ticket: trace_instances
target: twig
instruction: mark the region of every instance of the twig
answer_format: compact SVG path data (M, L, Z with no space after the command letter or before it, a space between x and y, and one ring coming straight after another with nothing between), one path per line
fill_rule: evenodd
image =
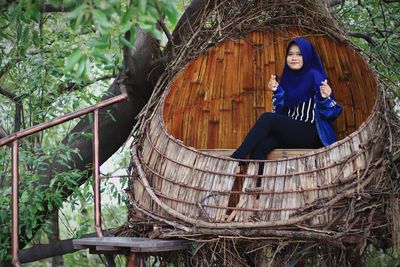
M9 135L8 134L0 124L0 139L5 137Z
M175 46L173 38L170 32L164 22L163 14L161 10L157 1L153 0L153 2L160 17L160 18L158 21L159 26L161 27L163 31L166 35L168 40L171 44L170 47L171 53L171 57L174 58L175 56Z
M349 32L349 36L351 36L357 38L361 38L365 40L372 46L376 46L377 44L377 42L369 35L365 33L359 32Z

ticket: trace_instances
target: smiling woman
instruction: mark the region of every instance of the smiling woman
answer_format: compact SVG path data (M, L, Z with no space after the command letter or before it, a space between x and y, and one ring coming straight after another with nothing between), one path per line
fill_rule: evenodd
M286 58L287 65L288 65L290 69L295 70L300 70L303 66L303 59L301 51L299 46L295 43L291 43L288 49L287 55Z
M283 70L281 85L276 82L273 74L267 86L274 92L272 97L274 108L273 112L267 112L261 115L240 146L230 157L237 159L244 159L249 155L251 159L265 160L267 154L274 148L317 148L330 145L336 141L336 137L330 122L337 118L342 109L333 98L332 91L327 82L327 76L316 51L312 44L305 38L298 37L289 42L286 52L286 62ZM258 174L262 174L264 166L261 162Z

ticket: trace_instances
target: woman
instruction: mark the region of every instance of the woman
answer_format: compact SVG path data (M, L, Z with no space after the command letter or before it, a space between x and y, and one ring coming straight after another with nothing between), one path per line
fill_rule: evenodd
M286 51L286 61L281 78L281 84L277 82L273 74L267 86L273 91L273 99L274 111L262 114L239 147L230 157L238 159L245 159L248 155L251 159L264 160L267 154L272 150L276 148L318 148L332 144L337 140L331 123L341 112L341 107L335 102L331 88L327 82L327 77L318 55L312 44L306 39L299 37L290 42ZM259 174L262 173L263 164L261 164Z

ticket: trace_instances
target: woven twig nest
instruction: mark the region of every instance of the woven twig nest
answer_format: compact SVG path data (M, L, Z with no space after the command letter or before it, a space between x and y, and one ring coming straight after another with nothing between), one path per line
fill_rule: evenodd
M369 240L377 240L376 235L394 237L395 229L390 217L398 217L397 178L394 167L397 161L399 135L397 131L398 121L375 74L346 39L324 7L313 1L254 1L216 1L205 5L199 28L188 34L186 44L176 48L176 57L160 81L147 108L142 115L132 148L131 180L129 190L129 223L148 222L167 226L161 232L161 237L202 235L262 237L266 239L278 237L290 240L312 240L340 247L346 243L358 243L361 253ZM328 147L305 152L301 155L265 161L263 175L257 175L259 161L249 161L247 170L238 173L238 162L223 156L212 154L213 150L236 148L259 114L272 110L266 79L272 74L281 73L287 41L296 36L305 36L313 43L321 57L337 99L345 109L334 125L340 140Z

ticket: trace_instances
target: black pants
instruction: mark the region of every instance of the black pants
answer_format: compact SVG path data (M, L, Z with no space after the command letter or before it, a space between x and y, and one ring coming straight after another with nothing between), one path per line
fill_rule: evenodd
M290 118L284 115L268 112L261 115L247 135L242 143L231 156L232 158L241 159L245 159L248 155L250 159L256 159L260 160L265 159L267 154L272 150L276 148L319 148L323 146L317 133L316 125L311 123L298 121Z

